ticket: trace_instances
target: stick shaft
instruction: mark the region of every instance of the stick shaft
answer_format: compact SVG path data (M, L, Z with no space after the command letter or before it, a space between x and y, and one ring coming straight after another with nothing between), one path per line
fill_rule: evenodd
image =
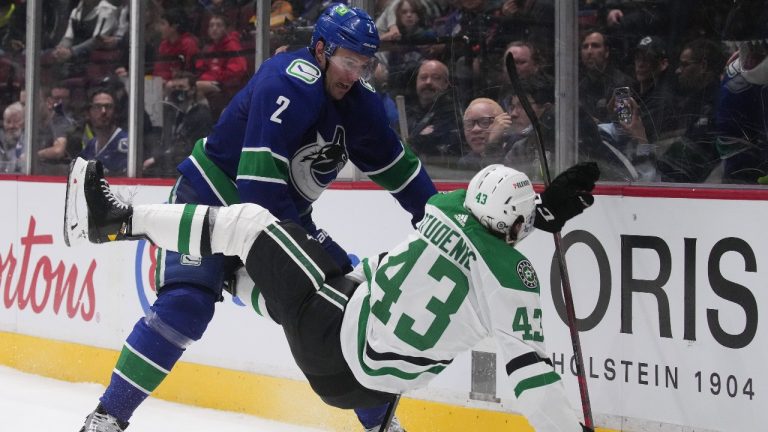
M379 429L379 432L386 432L394 417L396 409L400 399L399 393L390 404L385 415L384 421L382 423Z
M556 254L558 262L568 325L577 369L577 374L585 426L594 429L591 406L587 384L579 334L576 319L572 292L564 254L561 245L561 236L559 232L553 234ZM538 150L545 186L550 186L551 178L539 121L527 97L517 74L514 58L511 53L506 56L505 65L512 85L518 97L521 106L530 120L537 140Z

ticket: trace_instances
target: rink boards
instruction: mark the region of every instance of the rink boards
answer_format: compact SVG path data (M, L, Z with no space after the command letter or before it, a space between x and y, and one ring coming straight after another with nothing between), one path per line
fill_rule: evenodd
M762 227L768 196L757 192L709 193L675 190L647 193L639 189L604 188L594 207L566 227L563 237L578 316L594 416L599 426L617 430L646 431L760 430L768 421L768 410L761 409L768 376L765 367L768 348L759 311L766 302L768 235ZM154 297L152 246L145 242L66 248L61 237L65 186L60 179L13 180L0 179L0 197L8 208L0 216L0 286L4 293L0 311L0 364L68 380L107 382L123 340ZM333 429L355 429L353 414L324 407L304 382L276 325L259 318L227 297L217 308L216 316L202 340L191 347L157 393L159 397L205 406L247 412L268 418ZM526 423L517 413L513 392L505 382L503 361L496 361L495 390L473 364L470 354L459 357L428 389L405 396L398 413L411 430L524 430ZM315 219L348 251L362 257L387 249L410 230L409 217L386 192L365 187L329 190L316 206ZM552 289L559 293L552 236L537 231L520 246L537 270L541 284L546 342L556 371L563 376L574 407L580 407L563 307ZM132 192L136 203L163 202L170 188L166 185L118 187L123 192ZM490 340L477 350L490 353L496 349Z

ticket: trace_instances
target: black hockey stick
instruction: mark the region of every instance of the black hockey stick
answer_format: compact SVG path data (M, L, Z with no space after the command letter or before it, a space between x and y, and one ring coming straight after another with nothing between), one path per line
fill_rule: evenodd
M573 300L572 292L564 254L562 249L560 232L553 233L556 254L558 261L569 330L577 368L577 378L579 386L585 426L593 430L594 427L582 353ZM522 107L530 121L537 139L539 155L542 167L545 187L550 186L551 178L539 121L529 101L518 76L513 55L509 53L506 57L505 62L506 69L512 85Z
M379 432L386 432L390 425L394 416L401 395L398 394L390 404L385 414L384 420L379 428Z

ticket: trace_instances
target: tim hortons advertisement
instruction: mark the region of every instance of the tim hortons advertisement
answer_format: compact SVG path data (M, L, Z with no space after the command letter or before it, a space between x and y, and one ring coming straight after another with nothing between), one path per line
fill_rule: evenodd
M768 239L761 229L766 203L759 201L736 201L598 196L595 206L566 225L563 240L575 302L593 411L599 425L630 430L679 431L683 425L696 430L762 430L768 418L761 402L768 381L764 366L768 361L768 350L759 316L760 305L768 304L766 264ZM62 239L64 184L0 181L0 198L17 208L0 214L0 288L4 293L0 311L0 330L118 350L130 330L155 298L153 245L141 242L67 248ZM257 373L291 377L299 377L279 327L257 316L228 297L218 306L216 315L203 339L188 350L183 360ZM331 189L318 201L314 213L317 223L350 252L360 257L376 254L396 244L410 229L410 218L386 192ZM541 286L545 340L555 370L563 376L574 406L580 406L552 236L538 231L519 245L536 269ZM460 358L426 390L415 395L422 398L515 411L513 391L505 382L502 362L497 362L496 396L480 403L470 398L470 355ZM119 187L137 203L164 202L169 187ZM483 345L482 351L493 351L493 344Z

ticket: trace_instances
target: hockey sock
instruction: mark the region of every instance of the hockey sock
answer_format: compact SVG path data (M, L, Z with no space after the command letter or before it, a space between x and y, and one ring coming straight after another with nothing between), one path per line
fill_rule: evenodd
M388 403L381 406L370 408L358 408L354 410L360 422L364 428L369 429L381 425L384 421L389 405Z
M159 247L195 256L204 256L214 253L221 253L225 255L238 256L245 261L251 246L258 235L270 224L278 220L262 207L255 204L238 204L227 207L213 207L191 204L163 204L161 205L138 205L133 208L132 230L131 235L135 236L144 235Z
M212 292L187 286L182 286L162 293L147 315L138 321L125 343L112 375L109 386L100 400L105 411L122 421L128 421L135 410L161 383L190 344L201 337L212 317L217 298Z

